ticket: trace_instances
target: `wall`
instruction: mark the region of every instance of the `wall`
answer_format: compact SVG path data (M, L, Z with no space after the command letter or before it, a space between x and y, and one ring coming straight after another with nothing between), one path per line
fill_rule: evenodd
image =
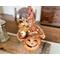
M0 14L3 13L3 8L4 7L0 6Z
M6 14L13 15L14 17L14 7L12 6L3 6L3 13Z
M22 7L23 6L3 6L3 13L13 15L14 16L15 15L14 10L14 8L17 8L18 9ZM35 12L35 8L37 10L36 13L36 21L39 21L40 20L41 10L41 6L32 6Z

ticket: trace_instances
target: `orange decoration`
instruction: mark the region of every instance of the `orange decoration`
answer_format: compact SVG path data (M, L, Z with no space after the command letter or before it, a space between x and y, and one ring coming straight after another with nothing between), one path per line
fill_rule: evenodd
M37 50L41 44L41 43L40 39L38 35L36 36L34 35L33 37L31 36L28 37L24 43L24 46L27 50L32 51Z
M31 50L32 51L38 49L41 44L41 40L45 38L45 36L43 30L37 25L36 25L34 17L34 13L32 7L30 6L27 7L28 11L27 9L28 13L28 15L27 19L22 20L21 18L21 21L20 21L18 26L19 28L17 35L18 40L24 42L24 46L27 50Z

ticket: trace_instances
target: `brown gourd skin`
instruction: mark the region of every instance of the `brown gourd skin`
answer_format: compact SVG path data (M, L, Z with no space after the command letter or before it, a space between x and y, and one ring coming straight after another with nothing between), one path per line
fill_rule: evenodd
M24 29L23 26L24 25L19 24L19 26L18 24L19 28L17 35L18 40L23 42L24 43L24 47L28 50L32 50L31 51L38 49L41 44L41 40L45 38L45 36L43 30L39 27L41 26L36 25L34 17L34 13L32 7L30 6L27 7L28 11L28 15L27 20L26 19L28 26L28 30L26 26L25 27ZM19 33L18 35L19 31L20 30L21 33L21 29L23 29L23 32L25 28L26 28L28 32L28 36L26 37L21 37L23 38L20 37L19 39ZM21 22L24 24L26 22ZM25 30L25 32L26 32L26 31ZM33 45L32 46L32 44L33 44ZM34 45L35 45L35 46L34 47ZM32 48L31 49L31 47L32 47ZM21 28L21 27L22 27L22 28Z
M29 6L28 9L28 14L29 14L28 18L28 22L30 30L30 33L34 32L38 32L34 34L40 35L40 38L44 39L45 37L43 30L40 28L41 27L37 25L34 19L34 14L33 10L31 6Z

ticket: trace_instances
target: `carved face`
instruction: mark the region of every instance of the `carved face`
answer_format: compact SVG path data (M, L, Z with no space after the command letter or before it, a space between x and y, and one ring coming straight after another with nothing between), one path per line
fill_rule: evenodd
M22 30L23 27L23 31L25 27L25 31L27 27L28 29L28 25L27 21L21 20L20 19L18 26L18 28Z
M25 45L24 45L27 50L35 50L39 47L41 42L39 38L35 37L28 37L26 41L25 40Z
M25 38L27 36L28 32L28 23L24 21L20 21L19 26L18 24L19 29L17 34L17 38L20 39L21 38Z

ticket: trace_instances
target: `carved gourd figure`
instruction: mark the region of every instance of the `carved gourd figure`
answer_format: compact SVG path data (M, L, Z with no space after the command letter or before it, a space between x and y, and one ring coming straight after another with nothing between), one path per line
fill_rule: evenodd
M21 19L18 25L19 29L17 35L18 40L23 42L24 43L24 47L28 50L32 50L31 51L38 49L41 44L41 40L45 38L45 36L43 30L37 25L36 25L34 17L34 13L32 7L30 6L27 7L28 15L27 19L24 18L23 20Z

